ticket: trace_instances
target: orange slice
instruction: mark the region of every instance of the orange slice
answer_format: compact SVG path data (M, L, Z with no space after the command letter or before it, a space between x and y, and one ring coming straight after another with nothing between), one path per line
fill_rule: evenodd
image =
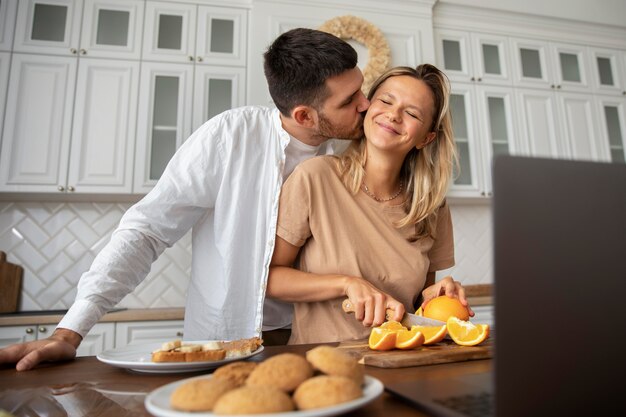
M370 349L375 350L381 350L381 351L394 349L396 342L397 334L398 330L384 329L385 328L375 327L371 331L368 343Z
M397 330L407 330L407 328L400 323L399 322L390 320L385 322L378 327L382 329Z
M413 349L422 345L425 339L422 333L416 329L409 330L398 330L396 338L395 347L399 349Z
M440 342L444 339L447 333L447 325L444 325L438 326L420 326L416 325L412 326L411 330L415 330L422 333L424 336L425 340L423 344L428 345Z
M423 316L423 311L421 305L415 312L414 314L418 316Z
M450 317L447 321L447 330L449 335L457 344L465 346L474 346L484 341L489 335L489 325L483 324L473 324L468 321L461 320L455 317Z

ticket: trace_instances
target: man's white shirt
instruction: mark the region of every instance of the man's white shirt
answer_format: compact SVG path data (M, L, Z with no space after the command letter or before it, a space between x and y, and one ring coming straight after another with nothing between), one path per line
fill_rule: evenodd
M76 300L57 327L74 330L84 337L103 315L136 287L147 275L152 264L166 248L170 247L192 228L192 264L185 311L184 337L188 340L234 339L260 335L261 331L284 327L291 322L291 305L268 300L263 324L265 292L269 267L274 246L280 189L284 180L298 163L318 154L336 152L336 148L345 146L345 141L329 141L320 147L312 147L291 138L282 127L278 110L255 106L248 106L225 112L211 119L194 132L174 155L154 189L125 213L110 241L96 257L90 269L80 278Z

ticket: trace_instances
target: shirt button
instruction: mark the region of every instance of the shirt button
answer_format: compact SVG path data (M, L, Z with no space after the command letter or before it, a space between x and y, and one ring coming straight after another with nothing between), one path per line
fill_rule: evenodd
M261 333L261 328L256 328L256 332L259 333Z

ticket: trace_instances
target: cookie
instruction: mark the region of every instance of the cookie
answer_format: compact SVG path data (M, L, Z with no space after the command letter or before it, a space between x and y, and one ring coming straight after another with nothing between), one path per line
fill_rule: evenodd
M223 394L236 388L235 383L227 379L211 378L202 378L188 381L175 389L170 398L170 404L173 409L184 411L211 411L217 401Z
M306 410L327 407L354 400L362 396L362 390L353 379L341 376L320 375L304 381L294 392L293 399L298 409L302 410Z
M279 389L271 386L244 386L228 392L221 397L214 406L213 413L217 415L254 414L274 413L290 411L294 410L294 405L292 400L286 393Z
M258 363L252 362L247 362L239 361L237 362L233 362L222 366L215 370L213 374L214 378L226 378L232 380L238 386L242 386L250 374L256 367Z
M357 362L357 360L339 349L329 346L322 345L312 349L306 353L306 358L312 365L316 369L327 375L342 376L353 379L360 387L363 383L364 379L364 367Z
M280 389L286 392L290 392L294 390L304 381L313 375L313 370L311 366L304 357L293 353L283 353L267 359L256 367L251 373L246 381L246 386L272 386Z

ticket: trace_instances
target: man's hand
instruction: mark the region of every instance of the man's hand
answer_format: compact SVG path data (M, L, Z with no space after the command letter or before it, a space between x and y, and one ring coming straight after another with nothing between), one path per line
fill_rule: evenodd
M45 339L28 342L9 346L0 350L0 364L9 363L16 363L16 371L23 371L31 369L41 362L48 361L61 361L74 359L76 355L76 349L82 340L81 336L76 332L66 329L56 329L52 335Z
M465 290L461 283L454 280L451 276L447 276L434 284L426 288L422 292L423 301L421 308L423 309L428 302L428 301L441 295L445 295L452 298L458 298L462 305L466 306L470 315L472 318L475 314L469 305L465 294Z
M395 311L395 315L392 320L400 321L405 312L404 305L387 294L381 291L369 282L362 278L356 277L348 277L347 283L344 289L345 295L347 296L354 307L355 314L355 318L360 321L367 327L379 326L386 321L386 311L388 308Z

